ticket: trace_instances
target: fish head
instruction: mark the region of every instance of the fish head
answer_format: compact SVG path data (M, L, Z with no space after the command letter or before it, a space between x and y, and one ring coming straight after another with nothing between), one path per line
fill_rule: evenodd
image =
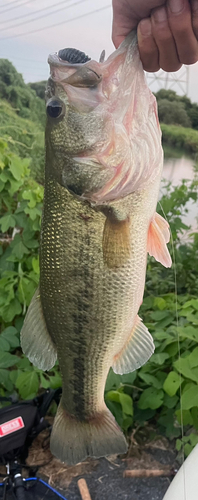
M100 204L113 200L119 199L145 186L158 175L162 167L162 160L161 133L158 120L156 100L147 85L139 55L136 32L133 31L115 51L105 61L103 52L99 62L91 59L83 53L75 49L64 49L55 54L49 56L50 76L47 86L46 97L47 120L46 131L46 156L48 160L47 167L60 183L76 195L93 203Z

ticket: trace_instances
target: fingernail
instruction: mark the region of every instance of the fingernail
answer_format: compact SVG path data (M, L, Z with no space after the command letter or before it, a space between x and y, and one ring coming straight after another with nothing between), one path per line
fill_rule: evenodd
M158 22L163 22L167 20L167 15L166 10L163 6L162 8L157 8L153 13L154 20L156 20Z
M143 19L139 24L140 31L143 36L150 36L152 31L151 30L151 23L149 19Z
M176 14L177 13L181 12L183 10L184 6L184 0L170 0L169 5L170 10L171 12Z

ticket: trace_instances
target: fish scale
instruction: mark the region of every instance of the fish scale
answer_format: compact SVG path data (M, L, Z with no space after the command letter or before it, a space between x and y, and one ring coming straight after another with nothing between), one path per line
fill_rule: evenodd
M131 217L132 258L127 264L117 271L108 269L103 260L102 241L105 219L103 214L90 207L87 203L79 201L57 183L50 182L46 185L43 216L40 265L41 269L40 287L42 304L47 328L55 343L59 353L58 357L64 383L65 401L63 396L64 407L72 414L79 416L86 415L87 410L91 414L103 404L104 384L109 368L112 364L114 355L119 351L128 337L134 321L134 315L139 307L143 292L143 276L145 272L146 259L145 255L146 239L143 229L144 245L135 237L135 227L139 234L140 225L148 226L148 220L156 203L156 199L150 200L145 190L142 195L151 211L146 213L145 221L142 220L142 214L137 212L137 203L135 194L128 197L127 204L131 213L133 204L136 208L136 220ZM101 386L98 391L94 386L96 379ZM70 361L68 370L67 368L67 356ZM73 401L78 393L78 402ZM98 393L102 396L102 402L98 397ZM140 210L144 204L139 202ZM91 219L83 219L82 215ZM84 407L82 411L82 400ZM50 246L50 255L48 251Z

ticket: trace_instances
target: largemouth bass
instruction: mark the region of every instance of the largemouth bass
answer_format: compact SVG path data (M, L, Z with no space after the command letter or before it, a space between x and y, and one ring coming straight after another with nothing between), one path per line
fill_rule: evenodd
M83 53L74 49L65 49L49 57L51 72L47 87L47 103L45 188L40 250L40 285L29 307L21 334L22 349L32 363L43 370L50 370L58 358L63 384L62 397L56 415L51 437L51 450L56 457L69 464L75 464L90 456L98 457L127 451L126 439L105 404L104 398L105 383L110 367L118 374L131 372L145 363L154 352L154 344L151 336L137 314L143 299L147 257L148 252L167 267L172 264L166 244L169 240L169 231L167 222L155 213L163 164L160 130L155 99L147 86L139 56L136 35L134 31L105 62L103 54L99 63L90 59Z

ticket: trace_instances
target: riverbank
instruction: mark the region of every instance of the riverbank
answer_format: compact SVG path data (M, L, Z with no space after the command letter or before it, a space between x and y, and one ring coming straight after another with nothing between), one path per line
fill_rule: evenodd
M198 131L191 128L186 128L181 126L175 125L169 125L161 123L162 137L163 147L169 147L174 148L177 150L184 151L189 154L197 158L198 152Z

